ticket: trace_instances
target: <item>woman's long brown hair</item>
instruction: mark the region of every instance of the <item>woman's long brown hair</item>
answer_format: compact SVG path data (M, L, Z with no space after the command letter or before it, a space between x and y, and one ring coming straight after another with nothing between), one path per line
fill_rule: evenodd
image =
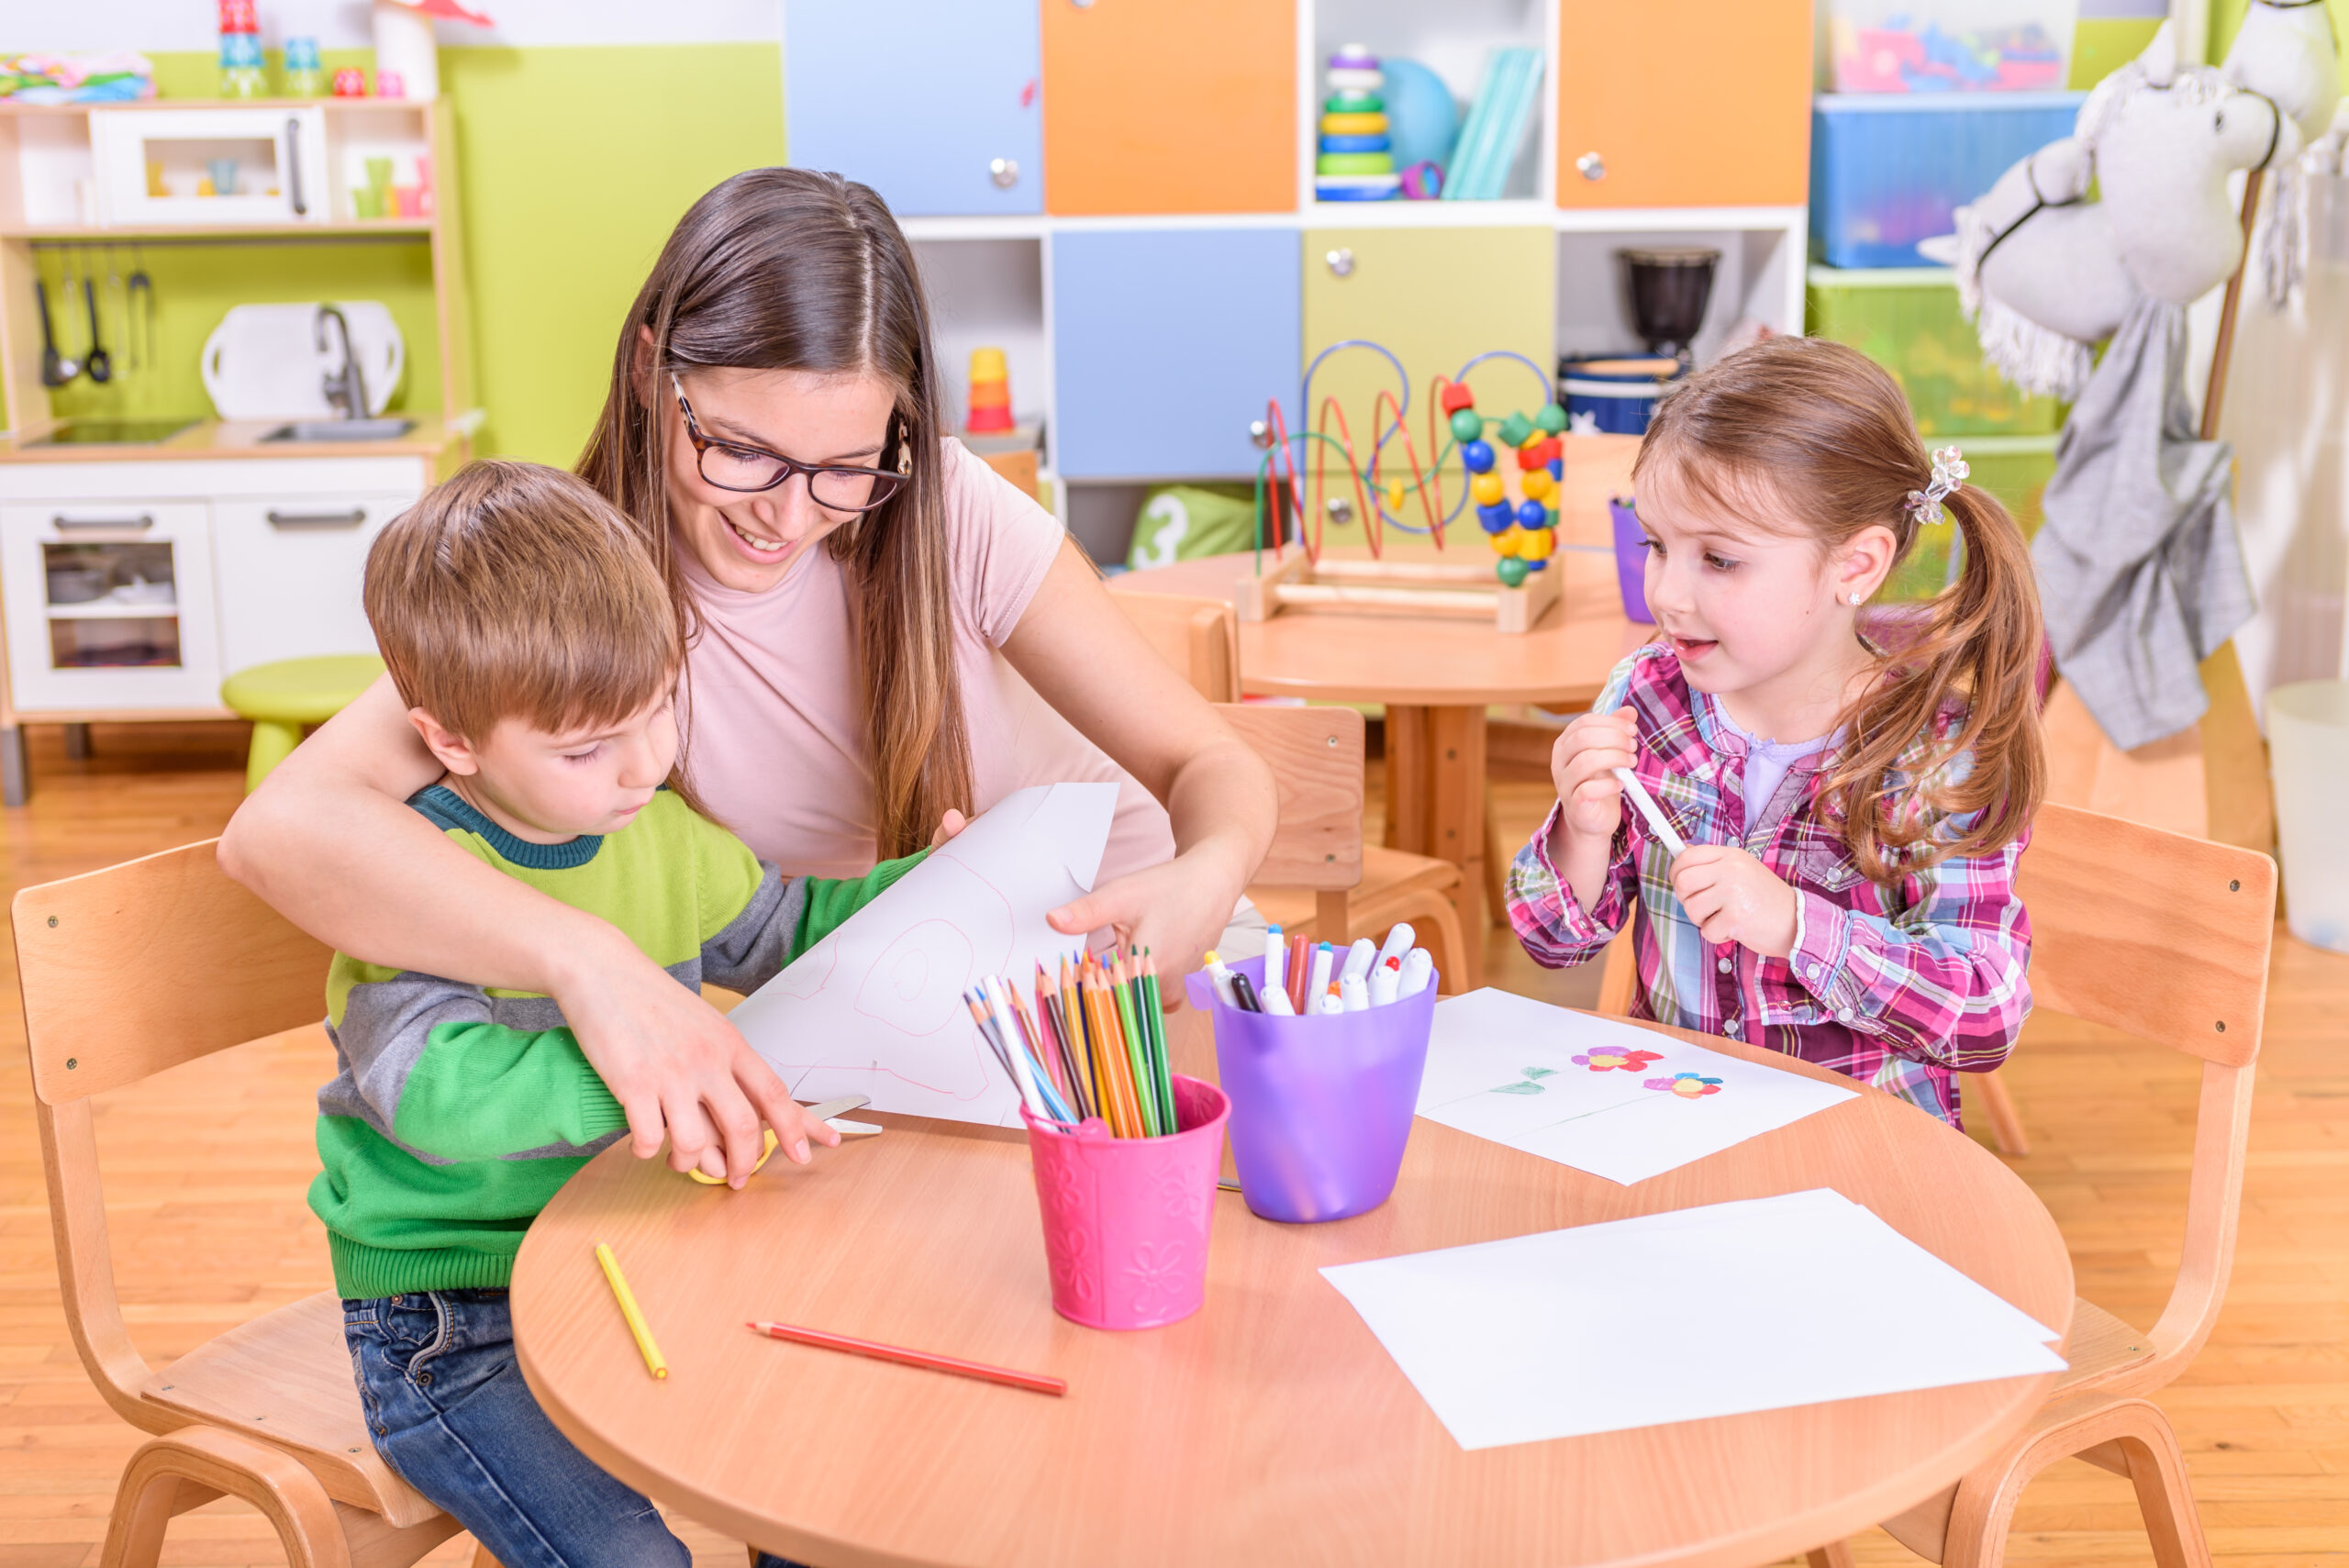
M870 188L828 172L769 167L734 175L702 196L677 224L622 326L607 403L576 471L634 522L662 569L688 637L699 629L691 595L675 561L659 390L669 372L717 367L878 375L895 389L891 438L881 462L891 468L908 451L911 475L895 498L830 534L826 546L846 570L868 706L878 854L895 858L925 845L945 809L972 807L971 752L955 656L940 440L947 434L923 291L909 247L885 204ZM651 332L650 386L640 383L640 328Z
M2043 629L2028 545L2018 525L1992 495L1964 484L1943 501L1963 540L1963 566L1956 581L1924 606L1917 626L1887 642L1879 678L1852 703L1839 721L1847 737L1821 789L1863 873L1879 882L1949 857L1990 853L2021 836L2043 795L2046 769L2036 687ZM1873 525L1889 528L1897 540L1896 566L1911 551L1924 519L1909 497L1928 488L1932 466L1902 392L1888 373L1854 350L1822 339L1776 338L1728 357L1695 375L1663 401L1639 451L1633 479L1666 465L1691 490L1736 511L1757 492L1774 495L1830 551ZM1962 834L1943 838L1940 815L1978 814ZM1941 714L1953 705L1964 710L1956 728L1937 742L1932 740Z

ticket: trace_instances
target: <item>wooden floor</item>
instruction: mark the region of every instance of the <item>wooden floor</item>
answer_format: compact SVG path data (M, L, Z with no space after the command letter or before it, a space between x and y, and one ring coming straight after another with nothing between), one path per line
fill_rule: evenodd
M2227 1307L2210 1346L2182 1381L2158 1396L2180 1431L2214 1551L2227 1568L2349 1564L2349 959L2301 947L2280 931L2238 1261ZM331 1060L318 1042L246 1049L198 1062L101 1102L99 1129L127 1318L150 1359L168 1358L250 1316L329 1285L323 1239L302 1197L313 1171L312 1096ZM2035 1147L2018 1165L2070 1238L2082 1293L2142 1326L2152 1322L2176 1260L2195 1085L2193 1064L2049 1018L2033 1024L2009 1073ZM116 1477L137 1437L99 1402L81 1371L60 1316L10 955L0 954L8 991L0 1004L0 1568L61 1568L95 1563ZM216 833L239 799L243 737L232 727L97 728L92 759L68 762L53 732L35 732L33 803L0 815L0 884L14 889ZM2009 1553L2018 1563L2098 1565L2151 1561L2125 1481L2074 1462L2051 1471L2025 1495ZM226 1500L174 1522L163 1561L176 1564L282 1563L258 1517ZM1487 947L1491 982L1564 1002L1587 1002L1592 977L1540 971L1497 929ZM1496 786L1505 843L1521 839L1549 804L1546 786L1531 779ZM697 1562L740 1568L740 1548L681 1519ZM1917 1561L1878 1531L1854 1543L1863 1563ZM429 1561L463 1562L462 1537ZM1876 1338L1891 1351L1899 1330L1889 1325Z

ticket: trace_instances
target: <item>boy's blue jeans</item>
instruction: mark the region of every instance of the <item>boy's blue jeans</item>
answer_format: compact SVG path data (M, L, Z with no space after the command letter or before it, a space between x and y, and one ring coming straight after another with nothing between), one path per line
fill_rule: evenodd
M344 1301L345 1333L372 1440L384 1459L424 1496L456 1518L506 1568L690 1568L691 1555L646 1498L607 1473L577 1450L550 1421L527 1386L515 1360L507 1292L501 1290L457 1290ZM795 1568L785 1560L762 1552L758 1568Z

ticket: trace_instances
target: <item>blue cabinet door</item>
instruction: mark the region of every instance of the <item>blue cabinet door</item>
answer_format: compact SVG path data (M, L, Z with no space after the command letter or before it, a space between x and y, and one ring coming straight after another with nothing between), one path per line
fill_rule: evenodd
M1042 210L1039 16L1036 0L785 0L786 154L793 165L833 171L873 186L898 215L1038 214Z
M1186 478L1253 476L1262 454L1251 442L1247 428L1278 397L1295 431L1300 330L1298 233L1286 228L1241 229L1091 230L1054 233L1051 258L1057 427L1052 437L1054 466L1069 478Z

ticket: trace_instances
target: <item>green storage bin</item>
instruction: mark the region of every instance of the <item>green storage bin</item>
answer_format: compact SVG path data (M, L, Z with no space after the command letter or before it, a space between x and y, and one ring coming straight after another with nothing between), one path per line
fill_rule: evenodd
M1968 483L1987 490L2015 517L2027 537L2034 535L2043 518L2043 490L2054 469L2055 435L2042 436L1956 438L1969 469ZM1954 524L1947 521L1923 528L1912 550L1876 596L1878 603L1919 602L1937 595L1946 583Z
M1930 437L2051 435L2060 428L2065 408L2054 399L2022 395L1983 362L1976 331L1961 312L1952 272L1947 268L1837 269L1813 265L1808 272L1807 327L1808 333L1853 345L1889 370L1901 384L1921 431Z

